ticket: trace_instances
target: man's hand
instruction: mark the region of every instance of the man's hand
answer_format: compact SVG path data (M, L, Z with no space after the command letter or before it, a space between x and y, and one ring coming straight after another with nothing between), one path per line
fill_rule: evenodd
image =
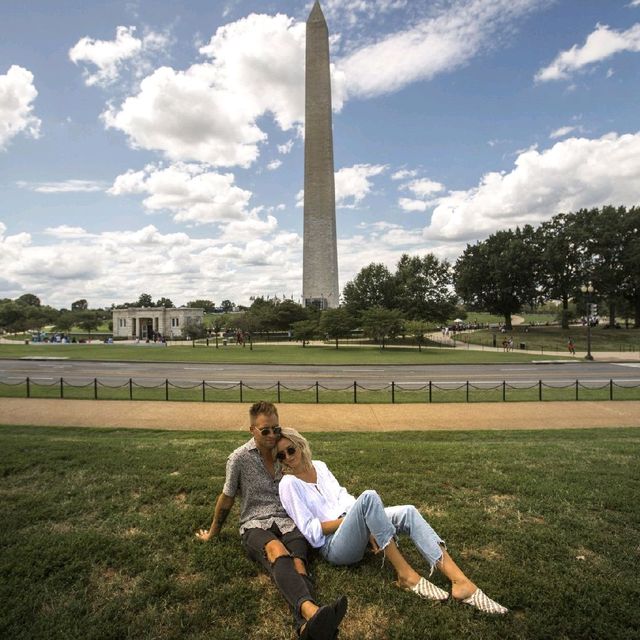
M214 535L211 530L205 529L201 529L197 531L195 535L196 539L206 542L211 540L214 539Z

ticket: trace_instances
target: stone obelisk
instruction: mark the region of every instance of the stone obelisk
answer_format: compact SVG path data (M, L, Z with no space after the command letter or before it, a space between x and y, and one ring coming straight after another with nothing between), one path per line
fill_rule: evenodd
M303 268L303 297L305 306L316 306L322 309L338 307L339 301L339 292L336 227L331 94L329 55L328 28L318 0L316 0L306 23L305 117L304 217Z

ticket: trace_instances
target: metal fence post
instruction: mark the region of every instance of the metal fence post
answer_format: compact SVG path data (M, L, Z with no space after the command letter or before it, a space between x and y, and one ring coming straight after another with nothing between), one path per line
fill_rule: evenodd
M469 400L469 382L467 379L466 384L466 401L468 404Z
M316 404L319 404L319 384L317 380L315 383L315 388Z
M239 383L239 387L240 403L244 402L243 401L243 384L241 380Z
M169 399L169 384L168 379L169 378L165 379L165 400L168 401Z
M613 400L613 381L614 380L610 379L609 388L609 399L612 400Z
M26 397L29 398L30 398L30 379L27 375L26 382Z
M506 380L503 380L502 387L502 396L503 402L506 402Z
M432 382L430 379L429 384L429 403L432 403Z
M94 399L97 400L98 398L98 393L97 378L94 378Z
M63 399L64 397L64 384L63 377L61 377L60 380L60 398Z
M133 393L132 378L129 378L129 394L130 400L133 400Z
M358 382L354 381L353 386L353 392L354 404L358 403L357 402L357 383Z
M542 401L542 381L540 378L538 386L539 388L538 397L539 401Z
M391 386L391 396L392 404L396 403L395 402L395 383L396 382L392 381Z
M281 391L280 382L278 379L277 384L277 402L280 403L281 401Z
M203 379L202 384L202 401L204 402L206 401L205 390L205 382Z
M575 398L577 402L579 399L579 383L578 379L576 379L575 388Z

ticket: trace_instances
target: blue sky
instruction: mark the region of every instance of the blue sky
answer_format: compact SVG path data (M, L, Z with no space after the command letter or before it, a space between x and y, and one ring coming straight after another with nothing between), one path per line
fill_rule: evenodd
M252 295L301 297L304 98L304 23L312 4L304 1L96 0L31 0L26 3L2 3L0 26L0 298L34 292L45 303L64 308L83 297L94 307L135 300L142 291L182 304L199 297L247 304ZM393 267L402 253L433 252L454 262L467 245L499 229L540 222L560 212L607 204L640 205L640 0L325 0L322 4L331 35L338 243L341 288L364 265L374 261Z

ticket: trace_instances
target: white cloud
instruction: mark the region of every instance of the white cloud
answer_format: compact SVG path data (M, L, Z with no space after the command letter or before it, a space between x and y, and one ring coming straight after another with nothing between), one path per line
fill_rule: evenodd
M640 132L635 134L608 134L596 139L570 138L559 142L547 150L530 149L520 154L516 160L514 169L508 173L489 173L483 176L478 187L464 191L454 191L439 199L425 233L425 238L462 240L482 237L499 229L528 223L535 225L561 212L574 211L583 207L594 207L612 203L619 205L636 205L640 200Z
M628 6L631 7L640 7L640 0L632 0Z
M178 163L165 168L151 165L140 171L129 171L118 176L108 193L112 195L146 194L143 204L149 212L166 211L172 212L175 222L189 222L197 224L220 223L235 220L246 220L250 214L248 207L252 192L240 188L234 184L234 175L229 173L222 174L210 171L203 165Z
M411 170L403 169L395 172L391 175L391 180L403 180L417 176L417 170Z
M551 132L549 136L550 139L555 139L564 137L576 130L578 128L575 126L563 126Z
M373 184L370 178L377 176L384 172L387 167L383 165L357 164L350 167L344 167L335 173L335 182L336 206L346 207L350 206L354 206L361 202L367 194L371 191Z
M128 62L135 60L144 70L147 66L145 61L140 59L145 55L165 48L169 40L166 35L148 31L142 38L135 37L136 27L117 26L116 31L116 36L114 40L97 40L86 36L80 39L69 51L69 58L75 64L87 64L97 68L92 74L85 66L83 73L86 86L98 85L104 87L117 81L122 70Z
M56 227L49 227L44 230L44 234L57 238L63 239L80 238L85 238L93 236L91 234L81 227L74 227L67 225L60 225Z
M398 201L399 206L406 211L426 211L429 205L427 201L401 197Z
M547 0L469 0L451 5L445 5L438 15L421 20L414 26L406 30L392 34L375 43L364 46L337 62L336 66L344 75L345 86L340 92L349 97L370 97L396 91L415 81L426 80L464 65L481 52L494 46L497 39L508 31L514 20L526 13L547 4Z
M70 179L65 181L53 182L31 183L20 181L16 184L20 187L41 193L62 193L85 192L96 192L105 190L106 186L103 182L73 179Z
M271 171L278 169L282 164L282 161L279 159L274 159L267 164L266 168Z
M640 24L635 25L625 31L616 31L605 25L598 24L594 32L589 35L582 47L575 45L568 50L558 54L551 64L537 72L534 79L538 82L569 79L574 72L609 58L615 54L627 51L632 52L640 52Z
M193 65L185 71L177 71L169 67L161 67L141 82L139 94L129 97L118 107L110 106L103 114L105 125L125 132L134 147L163 151L172 160L196 160L216 166L249 166L258 158L260 144L266 140L266 135L258 126L257 119L271 113L281 130L289 130L302 121L304 112L304 23L296 23L285 15L272 16L252 14L247 17L219 28L209 43L199 51L211 61Z
M12 65L4 75L0 75L0 151L6 148L7 143L21 132L37 140L40 134L41 121L33 115L33 102L38 94L33 82L34 76L30 71L17 65Z
M280 154L289 154L292 149L294 144L294 140L290 139L285 143L281 145L277 145L277 149Z
M435 193L442 191L445 187L440 183L426 178L424 179L416 179L403 186L412 192L415 196L420 197L430 196Z

